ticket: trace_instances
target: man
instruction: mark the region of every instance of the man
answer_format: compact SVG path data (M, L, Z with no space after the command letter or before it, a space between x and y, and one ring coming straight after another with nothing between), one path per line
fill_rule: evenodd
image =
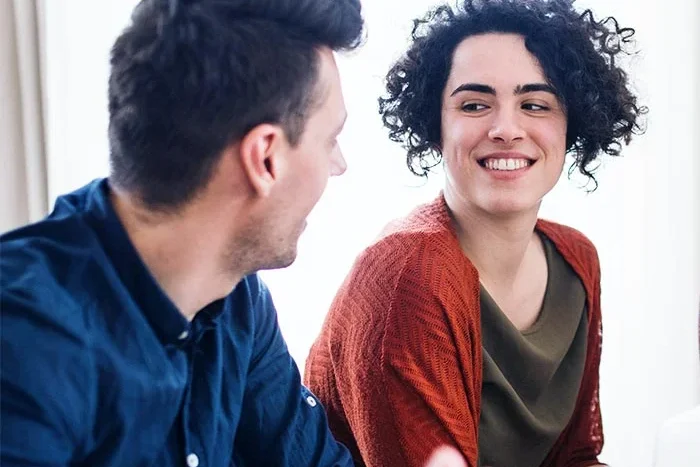
M1 429L0 462L2 466L263 466L351 466L350 454L330 434L322 407L300 383L299 373L280 334L270 294L255 274L258 269L285 267L295 260L297 241L330 176L343 174L346 165L336 141L346 115L333 52L357 47L363 28L359 0L142 0L112 50L109 92L111 176L58 199L53 212L43 221L0 236L0 274L2 321Z

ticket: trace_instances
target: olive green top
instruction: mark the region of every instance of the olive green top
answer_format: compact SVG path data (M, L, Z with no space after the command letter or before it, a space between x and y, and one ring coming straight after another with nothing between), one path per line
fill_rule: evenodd
M500 309L485 289L481 286L481 317L483 348L483 378L481 412L479 427L479 460L481 466L498 467L539 467L544 460L572 416L583 374L586 355L587 329L586 297L582 283L551 242L542 235L548 268L548 278L542 307L536 322L526 331L519 331Z

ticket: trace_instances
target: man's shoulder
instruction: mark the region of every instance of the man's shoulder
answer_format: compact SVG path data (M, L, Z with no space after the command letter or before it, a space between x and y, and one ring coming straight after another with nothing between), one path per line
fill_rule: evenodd
M88 334L84 315L86 302L91 296L90 288L96 275L90 271L89 267L101 253L99 243L90 229L77 214L55 218L49 218L7 233L0 237L0 295L6 329L13 326L21 327L23 322L43 323L50 328L59 329L74 340L84 340ZM28 326L25 330L36 334L33 338L41 338L42 326Z
M95 412L97 373L94 361L93 343L98 339L90 330L83 283L88 274L84 268L90 258L90 238L78 228L72 215L57 219L47 219L3 235L0 241L0 305L2 325L1 339L4 357L2 361L3 399L3 416L19 426L24 426L29 434L39 437L49 429L55 435L42 450L81 443L90 431ZM27 423L35 420L41 423Z
M81 270L84 263L94 257L95 251L100 246L92 230L77 215L60 219L46 219L0 236L0 269L2 273L0 280L4 287L22 286L47 287L52 284L64 283Z
M61 266L68 265L72 271L78 263L93 255L95 248L99 248L99 243L92 224L88 219L89 208L85 208L98 186L98 182L94 182L76 191L62 196L57 199L53 212L41 220L15 229L0 235L0 263L3 269L3 276L0 280L7 279L12 280L16 279L18 269L33 272L42 272L56 276L64 272Z
M55 366L79 378L81 384L91 377L93 368L90 363L93 337L88 328L86 308L84 301L85 293L81 293L84 264L89 259L84 238L74 229L70 229L77 234L70 238L63 230L64 219L56 223L42 221L4 235L0 242L0 309L2 313L2 343L4 351L18 359L3 360L3 371L21 383L25 391L44 391L38 387L46 383L46 376L38 373L50 374ZM18 365L33 369L34 375L20 376Z

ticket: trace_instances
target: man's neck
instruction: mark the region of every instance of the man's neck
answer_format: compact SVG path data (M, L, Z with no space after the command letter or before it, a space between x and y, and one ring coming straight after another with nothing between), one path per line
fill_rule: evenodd
M181 214L163 214L154 212L144 207L130 195L112 189L111 202L132 243L147 267L164 292L188 320L192 320L198 311L213 302L226 296L243 276L245 272L235 273L234 265L229 269L222 267L222 262L227 246L226 239L220 229L204 216L196 214L202 210L188 208Z

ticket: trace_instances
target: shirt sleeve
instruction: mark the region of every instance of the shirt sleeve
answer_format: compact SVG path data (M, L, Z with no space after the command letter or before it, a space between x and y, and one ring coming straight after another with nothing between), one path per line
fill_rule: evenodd
M235 444L238 457L237 462L244 466L267 466L280 465L295 467L353 466L348 450L335 440L330 432L323 407L313 394L301 384L301 378L297 367L288 350L279 328L276 311L267 288L260 282L260 291L252 311L255 323L255 336L253 353L248 373L240 422Z
M65 318L76 308L65 301L25 262L11 264L8 257L0 261L0 368L0 464L4 467L55 467L72 465L85 441L91 412L90 357L79 335Z

